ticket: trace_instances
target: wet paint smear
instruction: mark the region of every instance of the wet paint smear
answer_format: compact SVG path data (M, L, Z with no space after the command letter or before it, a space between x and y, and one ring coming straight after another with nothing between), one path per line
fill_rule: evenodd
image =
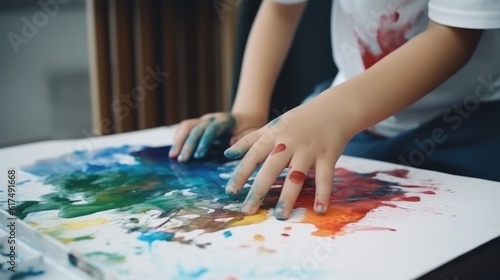
M171 240L174 236L174 233L162 232L145 232L147 233L142 233L138 238L139 240L147 242L149 245L150 247L154 241L167 241Z
M97 251L98 252L94 252L85 254L85 256L89 257L101 262L112 263L121 263L125 262L125 256L116 253L112 253Z
M175 238L176 232L187 232L195 230L206 232L214 232L238 226L262 223L268 219L267 211L275 207L281 193L281 187L272 188L262 204L261 210L255 215L247 216L238 211L227 209L228 205L242 202L248 194L249 188L245 188L237 195L228 197L223 187L228 179L220 174L232 174L235 168L235 164L229 164L222 153L208 155L210 160L196 160L182 164L168 157L169 147L139 147L123 146L92 151L76 152L60 157L40 161L20 169L39 177L39 183L54 186L53 192L42 195L40 199L20 201L16 211L18 218L25 219L29 214L51 210L57 210L61 219L80 217L111 210L122 213L125 218L123 224L129 229L131 222L136 230L128 230L129 234L140 234L138 239L151 244L155 241L187 243L181 238ZM334 186L327 209L321 216L312 211L315 200L314 173L293 175L294 171L289 174L304 185L294 207L305 207L306 211L300 222L314 225L317 229L313 234L320 236L332 236L341 231L344 226L360 221L371 211L384 206L395 207L394 201L418 202L420 198L416 194L436 191L436 187L406 186L393 182L377 179L379 174L384 174L399 178L406 178L409 170L399 169L366 173L358 173L338 167L335 172ZM86 221L68 223L53 234L55 238L62 238L64 232L72 229L89 228L106 226L110 221L94 217ZM151 216L148 221L158 221L155 226L142 225L138 219L126 216L145 213L154 209L162 213L175 213L168 218L176 223L165 222L165 215ZM282 175L274 184L278 186L283 184L286 175ZM264 240L264 236L255 234L254 241ZM155 227L162 223L161 232ZM26 183L26 189L31 183Z

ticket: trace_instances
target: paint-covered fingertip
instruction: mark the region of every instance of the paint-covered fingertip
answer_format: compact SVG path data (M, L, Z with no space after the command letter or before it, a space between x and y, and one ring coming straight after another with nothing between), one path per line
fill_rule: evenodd
M172 146L170 150L168 155L170 158L174 158L178 156L178 153L176 149Z
M324 204L320 202L316 202L314 207L314 211L318 214L324 214L326 212L327 208Z
M286 213L285 209L284 208L284 201L279 201L276 206L274 210L274 215L277 220L286 220L289 218L290 214L291 213Z
M180 162L186 162L190 159L189 158L186 154L181 153L177 158L177 161Z
M196 159L200 159L204 157L206 153L207 152L204 152L196 151L194 155L192 156Z
M314 211L318 214L324 214L326 213L326 209L322 208L315 208Z
M237 159L241 157L241 154L238 152L229 149L224 150L224 156L229 159Z
M258 210L257 208L249 203L244 203L241 207L240 211L248 215L252 215L256 213Z
M282 212L277 211L276 213L275 211L275 215L274 215L277 220L286 220L290 217L286 215Z
M225 193L230 196L235 196L239 194L239 191L233 187L231 186L226 186L225 189Z

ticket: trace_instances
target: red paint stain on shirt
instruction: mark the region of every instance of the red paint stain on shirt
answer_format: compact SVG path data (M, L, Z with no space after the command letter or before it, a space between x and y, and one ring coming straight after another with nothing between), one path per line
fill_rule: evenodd
M400 16L398 12L393 12L390 16L382 15L379 20L379 25L376 31L375 38L379 48L379 51L375 52L370 46L370 42L366 42L358 36L357 40L360 47L363 63L366 70L384 57L404 44L407 40L406 35L412 26L413 25L409 22L399 26L395 26L394 22L398 21Z

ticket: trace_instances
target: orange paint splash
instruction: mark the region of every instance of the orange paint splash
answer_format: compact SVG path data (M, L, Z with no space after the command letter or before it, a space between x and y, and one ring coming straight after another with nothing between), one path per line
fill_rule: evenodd
M343 228L347 225L358 222L364 218L369 213L380 207L398 207L392 203L397 201L416 202L420 201L420 197L414 195L413 189L411 195L407 195L404 189L407 186L401 186L396 183L375 179L380 172L389 175L401 178L406 178L408 171L400 169L388 171L374 172L366 174L360 174L344 169L335 169L335 179L334 186L327 211L322 214L318 214L313 211L313 207L315 199L315 191L314 172L310 172L305 180L303 188L294 206L307 209L300 223L312 224L318 229L311 234L318 236L331 236L341 234ZM278 200L281 190L280 188L273 188L264 202L264 207L272 207ZM422 186L412 186L409 188L427 188ZM274 184L283 184L283 177L280 182Z

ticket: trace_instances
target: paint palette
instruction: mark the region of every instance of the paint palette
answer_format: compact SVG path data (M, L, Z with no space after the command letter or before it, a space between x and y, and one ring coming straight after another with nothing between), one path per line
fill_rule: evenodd
M73 266L95 279L309 279L414 278L499 235L500 225L491 213L499 213L500 207L491 198L500 195L497 183L459 177L355 158L342 157L337 166L329 209L321 216L312 211L315 193L314 174L309 174L290 219L286 221L275 220L273 213L287 170L282 173L264 201L260 212L247 217L238 210L248 192L253 176L240 194L233 197L225 194L224 187L237 163L224 160L217 151L209 161L198 161L182 164L168 158L169 146L147 145L115 145L127 141L125 137L114 145L39 159L19 166L20 182L17 187L17 215L23 236L35 250L66 266ZM388 263L401 269L387 270ZM437 252L429 257L427 247ZM434 226L432 232L427 228L430 223ZM358 263L363 263L364 269L358 269ZM454 240L448 238L453 232Z

